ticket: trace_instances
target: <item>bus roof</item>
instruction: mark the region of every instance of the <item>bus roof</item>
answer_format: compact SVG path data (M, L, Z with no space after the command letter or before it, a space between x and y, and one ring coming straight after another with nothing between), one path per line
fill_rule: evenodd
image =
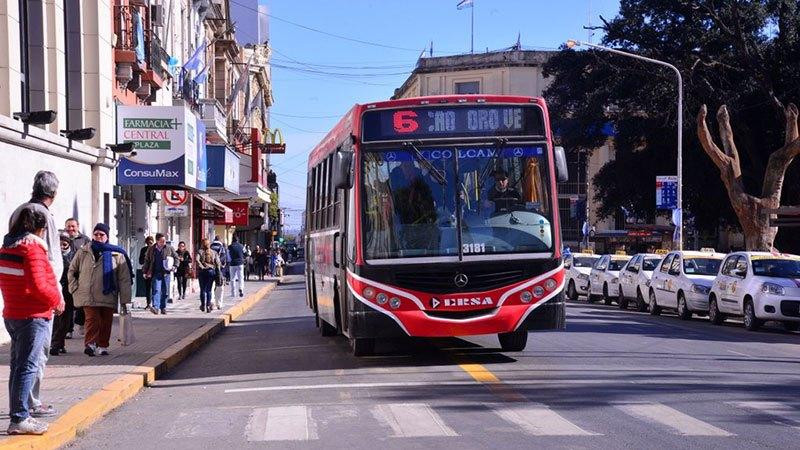
M354 105L339 121L335 126L314 148L308 157L308 168L314 167L351 134L358 136L359 132L361 113L365 110L420 105L454 103L458 104L465 103L501 103L534 104L539 105L546 111L544 98L536 97L501 95L489 95L472 94L468 95L446 95L419 97L413 97L394 100L390 100Z

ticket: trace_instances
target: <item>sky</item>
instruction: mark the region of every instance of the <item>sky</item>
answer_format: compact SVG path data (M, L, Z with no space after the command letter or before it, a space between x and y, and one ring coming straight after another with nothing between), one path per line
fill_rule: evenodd
M305 204L305 185L308 153L354 104L388 99L410 74L422 52L428 57L432 40L434 57L470 52L470 15L474 12L474 49L476 53L506 48L515 44L518 36L524 49L555 50L569 38L598 42L600 36L584 29L584 25L601 23L599 16L612 19L617 13L620 0L473 0L474 10L455 8L459 0L268 0L258 0L268 6L274 105L270 110L271 126L280 128L287 146L286 155L273 155L271 161L280 186L280 205L285 211L287 229L298 229Z

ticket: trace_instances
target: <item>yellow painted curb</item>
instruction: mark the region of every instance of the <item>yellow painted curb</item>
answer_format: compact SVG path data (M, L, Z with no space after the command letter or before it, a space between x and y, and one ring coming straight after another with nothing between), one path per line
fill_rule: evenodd
M0 449L54 449L64 446L102 417L134 396L145 386L150 384L210 340L213 336L249 310L274 289L277 284L271 284L250 295L209 323L195 330L187 336L128 372L112 381L82 401L74 405L50 425L47 433L41 436L13 436L0 441Z

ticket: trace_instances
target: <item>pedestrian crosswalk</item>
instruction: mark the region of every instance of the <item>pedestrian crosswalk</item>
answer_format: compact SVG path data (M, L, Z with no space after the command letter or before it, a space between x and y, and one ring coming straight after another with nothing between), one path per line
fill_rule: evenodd
M680 406L654 402L616 402L582 407L524 402L466 404L433 404L418 402L390 403L351 403L205 408L201 411L178 413L165 437L169 439L215 436L244 435L247 442L299 442L323 440L356 427L367 437L386 439L470 437L486 431L512 433L537 437L569 437L580 439L615 435L621 432L614 424L633 422L656 435L665 433L675 436L723 439L736 437L735 429L742 423L741 413L771 416L774 425L794 434L800 427L800 409L792 405L775 401L728 401L713 404L729 411L730 416L718 411L713 414L682 411Z

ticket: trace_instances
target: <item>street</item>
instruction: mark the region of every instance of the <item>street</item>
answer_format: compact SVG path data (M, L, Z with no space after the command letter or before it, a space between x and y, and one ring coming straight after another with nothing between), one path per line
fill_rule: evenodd
M69 447L83 449L104 447L113 441L116 448L230 448L270 446L276 448L417 448L439 446L450 448L741 448L764 447L797 448L800 411L800 336L774 327L752 334L735 322L716 328L700 317L684 323L673 316L656 317L603 305L588 305L581 299L568 305L567 331L531 333L526 352L500 353L495 335L439 340L402 340L378 343L376 357L354 358L344 337L321 337L303 297L302 265L295 263L282 285L209 344L155 384L90 428Z

